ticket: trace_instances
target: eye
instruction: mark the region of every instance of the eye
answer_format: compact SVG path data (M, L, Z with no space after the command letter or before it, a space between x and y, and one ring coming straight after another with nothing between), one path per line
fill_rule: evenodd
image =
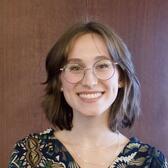
M95 67L97 71L98 70L106 70L111 69L112 65L113 64L109 61L104 61L97 63Z
M105 63L104 64L100 64L96 66L97 68L102 69L109 68L110 65Z
M73 73L80 72L84 69L83 68L81 65L77 64L68 64L66 68L69 72L75 72Z

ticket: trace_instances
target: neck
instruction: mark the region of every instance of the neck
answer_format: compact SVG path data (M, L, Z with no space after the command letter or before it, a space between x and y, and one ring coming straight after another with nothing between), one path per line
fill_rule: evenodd
M62 131L64 138L66 135L66 140L67 138L70 143L78 144L82 144L85 146L108 146L113 140L116 141L117 134L111 131L108 127L107 123L108 113L103 113L102 115L98 116L85 116L78 112L74 112L73 125L73 127L71 131Z

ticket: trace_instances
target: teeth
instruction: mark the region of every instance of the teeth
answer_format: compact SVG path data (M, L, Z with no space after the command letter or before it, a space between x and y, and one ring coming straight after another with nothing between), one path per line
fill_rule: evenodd
M94 93L90 94L86 93L81 93L78 95L82 98L85 98L90 99L97 98L103 94L99 92L100 93Z

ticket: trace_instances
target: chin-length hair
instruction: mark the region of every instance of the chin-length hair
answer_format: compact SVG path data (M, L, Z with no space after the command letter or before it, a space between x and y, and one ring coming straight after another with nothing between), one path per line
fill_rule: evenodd
M119 88L117 97L111 106L107 123L108 127L113 131L115 131L121 127L124 128L128 127L129 128L132 126L136 118L139 114L140 108L140 84L135 72L134 66L131 59L131 55L126 45L123 41L111 28L100 23L94 22L88 22L86 23L79 23L74 25L70 28L59 38L55 44L51 49L48 54L46 60L46 64L47 78L44 84L46 85L44 98L42 102L42 106L46 115L47 119L58 129L63 130L63 129L70 130L73 128L73 110L66 101L62 92L61 91L61 85L60 76L61 72L60 69L67 63L67 59L70 51L76 39L80 37L85 34L91 33L98 35L103 39L109 53L113 61L117 63L117 67L119 71L120 80L124 81L123 87Z

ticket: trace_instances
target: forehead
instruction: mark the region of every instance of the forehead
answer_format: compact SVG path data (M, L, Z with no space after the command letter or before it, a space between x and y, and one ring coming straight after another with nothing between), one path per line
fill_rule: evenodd
M109 54L108 50L104 41L102 37L101 36L94 33L90 33L79 36L77 39L74 40L69 53L68 56L68 60L73 60L75 59L85 61L94 60L96 59L105 57L106 58L111 58Z

